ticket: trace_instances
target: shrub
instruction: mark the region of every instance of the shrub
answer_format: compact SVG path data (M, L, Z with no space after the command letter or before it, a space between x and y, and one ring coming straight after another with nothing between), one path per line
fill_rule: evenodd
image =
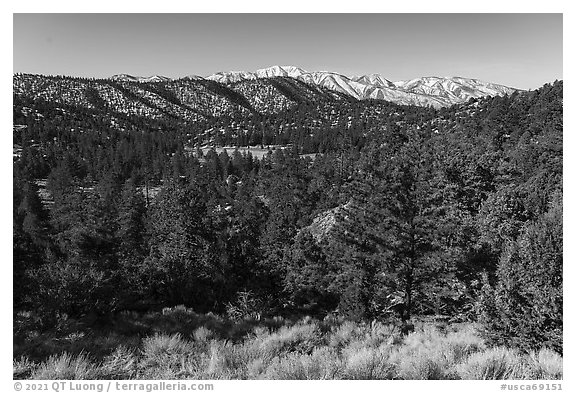
M314 350L311 354L290 353L285 356L274 359L261 376L262 378L280 380L312 380L335 379L342 367L334 350L325 347ZM256 366L261 367L261 363L256 362L251 365L252 372L257 370Z
M353 340L355 340L361 337L361 331L356 323L351 321L347 321L338 326L333 326L328 341L328 345L337 349L341 349L347 345Z
M181 370L181 365L188 357L198 355L196 349L192 343L183 339L180 334L169 335L165 334L158 334L143 339L142 350L143 357L140 364L144 379L171 379L178 378L177 372Z
M442 348L442 352L446 355L450 362L454 365L466 360L471 354L485 350L486 347L484 341L477 333L473 325L467 325L455 331L446 334L446 336L441 339Z
M365 347L362 345L353 345L348 347L342 352L345 360L345 368L343 372L343 378L348 379L362 380L385 379L392 379L395 374L395 367L389 361L390 348L384 345L377 348Z
M256 358L248 363L246 373L247 371L247 378L252 379L257 379L261 378L261 375L265 372L267 367L267 363L264 359L260 358ZM275 378L269 378L272 379L277 379Z
M21 357L18 359L13 359L13 379L25 379L30 377L36 366L34 362L30 361L27 357Z
M193 337L196 341L201 342L207 342L215 338L215 334L209 329L205 327L202 326L193 331Z
M286 352L296 352L306 354L310 354L317 347L321 344L322 340L320 329L316 323L304 324L300 323L290 327L283 327L276 332L265 337L260 341L254 341L258 348L265 357L272 358Z
M64 353L60 355L54 355L50 357L36 369L32 372L31 379L48 380L57 380L61 379L70 380L81 380L100 379L101 375L96 365L90 362L87 356L83 354L74 357L68 353Z
M366 345L375 347L379 346L384 343L386 343L390 345L394 344L398 344L402 342L402 336L397 325L391 324L386 324L376 321L372 321L369 328L365 334L365 341Z
M162 309L162 315L171 317L178 321L185 322L189 321L189 319L198 316L192 309L187 307L183 305L178 305L173 307L166 307Z
M524 368L521 357L513 350L509 350L504 348L493 348L485 351L476 353L470 356L465 363L461 364L457 369L459 375L462 379L483 380L520 379L524 373Z
M454 379L459 377L455 369L458 363L481 347L481 340L473 334L472 330L449 333L445 335L440 333L435 327L425 326L420 330L405 337L403 345L395 348L391 355L390 361L396 365L398 377L403 379L422 380Z
M527 364L528 374L525 379L539 379L554 380L563 378L563 359L559 354L547 348L543 348L537 352L532 351L528 356Z
M418 351L408 354L404 354L400 351L395 353L391 357L391 361L395 363L396 369L397 377L401 379L410 380L429 380L452 379L450 374L448 371L447 362L441 356L432 356L431 352L424 351L418 352Z
M245 346L240 344L234 345L222 342L212 341L208 352L209 356L205 372L207 378L212 379L231 379L246 378L247 372L247 365L253 354L249 353L249 349Z
M142 345L142 351L145 358L153 358L168 355L182 355L187 353L191 348L190 343L182 338L181 334L178 333L173 335L161 334L156 334L153 336L145 338Z
M228 303L226 310L226 315L231 319L235 321L248 318L258 320L260 320L261 316L262 302L254 296L251 291L242 291L237 294L237 300L233 303Z
M105 314L114 310L118 302L118 291L114 289L118 278L116 274L110 271L100 270L92 265L90 261L78 259L70 261L59 260L45 264L35 270L31 271L30 274L36 285L36 290L33 294L35 303L43 305L39 309L43 311L43 319L47 320L54 319L59 314L65 314L73 316L77 316L96 312L101 315Z
M487 349L474 324L451 325L441 331L429 324L418 324L416 331L396 341L393 325L376 322L371 323L343 321L328 323L305 318L293 324L287 320L278 330L271 329L265 320L257 326L240 321L241 330L251 329L237 341L220 338L206 323L213 323L223 329L229 322L214 315L199 315L182 308L165 310L163 315L146 315L147 323L156 324L163 318L173 318L176 313L184 319L193 318L198 327L192 330L189 338L179 333L157 333L140 340L137 335L125 337L115 333L105 334L84 333L73 320L67 320L57 332L51 331L26 344L30 348L41 342L43 346L37 357L45 361L39 364L32 362L37 358L26 352L26 356L13 361L13 378L70 379L365 379L558 379L563 376L561 355L548 348L522 355L519 351L500 348ZM58 350L67 352L46 358L46 354ZM81 349L92 348L89 359ZM221 333L224 337L231 336L230 331ZM81 352L77 357L72 350Z
M101 368L102 375L102 379L132 379L137 376L138 368L138 359L133 351L122 345L120 345L109 355L104 358Z
M260 339L270 334L270 330L267 328L263 326L255 326L252 330L252 334L256 339Z

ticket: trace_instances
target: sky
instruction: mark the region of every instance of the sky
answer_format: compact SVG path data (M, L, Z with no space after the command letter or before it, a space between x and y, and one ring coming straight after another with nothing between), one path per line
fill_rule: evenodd
M274 65L294 65L309 71L333 71L348 75L379 74L392 81L428 76L459 76L473 78L523 89L535 89L546 83L563 78L562 40L563 14L13 14L13 72L92 77L107 77L121 73L141 76L162 75L173 78L195 75L207 76L220 71L240 70L252 71Z

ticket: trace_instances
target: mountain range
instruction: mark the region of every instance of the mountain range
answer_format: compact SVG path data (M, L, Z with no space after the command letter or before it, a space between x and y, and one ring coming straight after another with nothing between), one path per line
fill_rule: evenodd
M437 77L433 76L393 82L377 74L357 76L347 76L336 72L322 71L309 72L294 66L273 66L252 72L238 71L219 72L206 77L191 75L184 78L195 80L211 80L230 86L243 81L282 77L294 78L308 84L326 88L333 91L344 94L359 100L372 99L380 99L404 105L431 106L437 108L465 102L472 98L510 94L520 90L514 88L469 78L457 77ZM137 77L125 74L120 74L109 78L117 81L140 82L167 82L170 78L156 75L148 77Z
M296 139L307 142L307 151L317 151L331 133L350 128L359 139L371 133L379 133L385 128L414 121L418 118L433 116L435 108L471 102L471 98L508 94L518 90L473 79L428 77L405 81L393 82L377 74L349 77L331 72L307 72L299 68L275 66L251 72L222 72L206 77L194 76L172 79L157 75L145 78L123 74L103 79L25 74L14 74L13 79L13 95L21 110L16 110L16 118L23 117L34 108L39 116L58 117L62 115L96 119L117 130L147 127L151 129L186 129L192 145L258 144L286 144ZM85 129L86 125L74 124L73 129ZM15 130L27 123L15 123Z

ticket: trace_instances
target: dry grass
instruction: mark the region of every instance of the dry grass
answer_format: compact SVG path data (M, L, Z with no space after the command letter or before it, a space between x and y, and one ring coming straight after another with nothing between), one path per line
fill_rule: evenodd
M39 361L20 356L13 361L13 378L52 379L562 379L562 356L550 350L545 349L527 354L504 348L488 348L477 334L475 326L470 324L446 326L440 330L432 324L419 324L415 331L403 337L394 326L377 322L367 323L333 320L317 321L309 318L293 323L280 319L256 324L252 321L240 321L236 324L213 315L200 315L181 307L164 310L161 316L139 317L132 326L139 323L138 332L144 325L149 333L142 339L129 335L128 345L117 345L104 356L99 357L85 351L56 353ZM121 341L122 335L115 332L98 338L99 348L108 347ZM76 350L82 347L83 334L67 335L67 340L74 341Z

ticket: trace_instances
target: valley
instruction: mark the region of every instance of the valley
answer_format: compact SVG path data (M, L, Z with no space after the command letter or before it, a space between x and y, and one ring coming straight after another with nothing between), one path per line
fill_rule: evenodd
M450 105L410 105L355 95L312 80L296 69L274 68L255 76L249 73L179 79L127 77L96 79L14 74L13 129L14 304L15 378L108 378L114 365L128 364L117 377L318 378L327 373L334 378L562 378L562 198L563 84L560 80L530 92L500 90L489 84L470 87L470 80L423 79L399 84L374 75L357 78L357 83L379 85L394 92L427 95L444 88L444 101L466 96L461 103ZM444 362L432 349L422 358L410 352L428 343L453 360ZM274 367L260 367L256 357L274 357ZM182 368L171 360L193 357L198 361ZM150 354L156 350L168 353L169 360ZM489 372L495 361L503 372Z

